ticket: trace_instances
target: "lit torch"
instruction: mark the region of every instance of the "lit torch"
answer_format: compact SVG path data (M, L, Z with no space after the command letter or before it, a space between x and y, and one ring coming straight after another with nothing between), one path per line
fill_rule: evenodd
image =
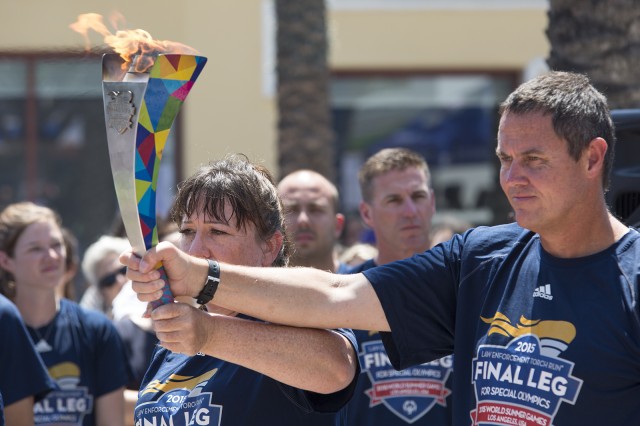
M71 28L87 37L88 28L104 35L104 42L112 47L116 53L103 55L102 72L103 97L108 146L111 166L118 203L127 236L135 253L140 256L158 243L156 216L156 190L159 168L163 150L176 115L206 63L207 59L188 46L172 42L153 40L147 32L142 30L118 30L114 36L102 22L102 16L95 14L83 14ZM164 269L159 264L159 269L165 282L162 298L151 303L151 308L174 301Z

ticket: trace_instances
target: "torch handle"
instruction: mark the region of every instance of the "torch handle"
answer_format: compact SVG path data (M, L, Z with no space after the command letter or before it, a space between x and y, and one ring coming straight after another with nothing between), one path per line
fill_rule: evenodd
M174 302L174 298L172 293L170 289L169 280L165 270L161 263L157 269L160 272L161 276L160 278L164 281L165 284L163 288L163 294L160 299L150 302L151 310L152 310L162 305Z

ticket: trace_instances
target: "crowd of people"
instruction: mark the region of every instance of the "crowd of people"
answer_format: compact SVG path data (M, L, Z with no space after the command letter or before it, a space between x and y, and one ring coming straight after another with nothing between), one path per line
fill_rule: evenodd
M637 352L640 346L638 304L640 236L610 213L605 202L615 143L614 130L606 100L581 74L552 72L523 83L502 103L496 153L500 163L500 184L515 214L515 222L491 227L475 227L410 258L380 265L355 274L336 274L314 268L258 268L220 263L219 283L213 299L217 305L271 322L298 327L348 328L379 331L390 362L400 370L453 355L452 424L513 424L523 420L536 424L631 424L640 423ZM127 253L121 257L140 300L149 302L159 298L164 283L152 266L162 261L173 293L195 297L203 290L208 263L167 244L159 244L140 259ZM203 329L203 346L208 339Z
M366 159L357 175L360 191L359 218L375 238L346 248L339 243L347 222L337 187L318 172L301 168L275 182L270 171L238 153L208 162L180 184L168 218L174 225L142 259L132 254L125 237L104 235L83 253L55 210L29 202L13 203L0 212L0 340L8 350L0 350L0 425L127 425L186 424L245 425L395 425L544 424L640 424L639 385L640 316L638 310L640 235L610 214L605 199L615 148L614 129L605 98L580 73L550 72L520 85L501 105L496 152L500 165L500 184L512 208L516 222L497 226L478 226L448 217L435 224L437 205L426 158L406 148L384 148ZM175 301L147 311L147 304L159 298L165 284L155 266L163 263ZM84 294L75 294L69 284L78 272L88 282Z

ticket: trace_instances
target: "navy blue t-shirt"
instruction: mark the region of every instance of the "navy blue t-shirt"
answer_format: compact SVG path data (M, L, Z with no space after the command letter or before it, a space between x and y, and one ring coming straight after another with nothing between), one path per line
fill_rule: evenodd
M148 371L143 380L134 414L135 424L164 424L178 426L197 424L232 426L239 425L317 426L342 425L344 421L344 406L351 396L357 379L344 389L336 393L325 395L298 389L281 383L269 377L244 367L205 355L188 356L171 352L161 347L157 347ZM349 339L357 353L357 344L351 330L340 328L337 332ZM252 319L240 314L239 318Z
M354 330L360 352L358 354L361 372L356 389L351 400L347 405L347 424L354 426L386 426L410 424L436 426L451 425L452 419L451 399L453 375L453 356L449 355L443 358L411 367L400 371L394 369L385 350L380 334L376 331ZM370 259L350 269L348 273L358 273L377 266L374 259Z
M60 389L52 392L34 406L35 425L73 424L91 426L95 424L95 399L126 385L130 375L123 344L112 322L102 313L86 309L66 299L61 299L60 309L52 322L36 331L28 329L34 342L38 342L41 337L45 337L51 350L39 352L50 374Z
M33 344L16 306L4 296L0 294L0 392L4 406L10 405L32 395L36 401L43 398L47 393L55 388L55 384L51 379L41 359L34 349ZM0 406L0 414L4 411Z
M455 424L530 425L605 425L640 424L640 306L638 298L640 270L640 238L636 230L631 230L619 241L600 253L573 259L556 258L545 252L538 235L513 224L477 228L412 258L364 271L375 289L393 333L383 333L383 340L393 366L403 368L439 358L455 350L453 407Z

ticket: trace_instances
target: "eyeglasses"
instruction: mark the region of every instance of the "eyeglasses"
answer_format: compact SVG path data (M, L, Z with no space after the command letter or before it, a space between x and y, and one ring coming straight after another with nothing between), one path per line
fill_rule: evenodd
M102 289L104 288L108 288L112 286L116 283L118 275L126 275L126 266L123 267L105 276L98 281L98 288Z

